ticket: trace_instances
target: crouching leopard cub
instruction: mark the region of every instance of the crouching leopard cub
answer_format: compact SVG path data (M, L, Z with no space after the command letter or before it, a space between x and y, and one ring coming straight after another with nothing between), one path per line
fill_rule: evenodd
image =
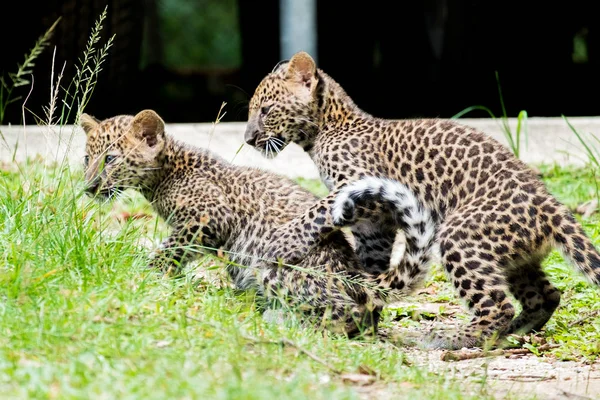
M267 299L284 302L310 319L334 331L352 335L368 328L376 328L381 308L394 294L374 286L375 279L366 272L343 233L331 226L330 233L308 232L301 240L312 243L311 248L295 267L273 263L258 267L269 243L281 235L288 235L286 224L301 214L318 200L315 196L290 180L263 170L234 166L208 151L179 142L165 133L163 120L154 112L146 109L135 116L119 116L99 121L88 115L82 115L80 123L86 133L85 178L88 192L101 198L108 198L127 188L138 189L172 228L172 233L162 244L157 254L150 262L151 266L167 271L176 270L196 257L200 250L209 251L221 248L229 253L232 263L226 268L236 287L243 289L254 288ZM402 219L405 211L416 206L414 197L388 212L380 209L380 213L391 219ZM433 223L425 212L420 222ZM429 244L432 239L418 237L414 239Z
M454 348L477 346L494 334L538 330L544 326L559 304L561 294L549 281L541 267L541 262L553 247L558 247L594 284L600 284L600 255L568 209L551 196L535 174L500 143L479 131L452 121L431 119L389 120L374 117L361 110L333 79L317 67L309 54L300 51L288 61L279 63L259 84L250 102L246 141L266 155L277 155L290 141L299 144L312 157L331 192L296 219L297 227L289 237L279 237L271 244L273 254L289 262L302 257L305 249L296 242L305 229L316 230L331 223L343 224L355 220L353 203L367 192L365 177L390 178L387 182L373 180L369 193L394 202L392 182L400 182L410 189L436 219L436 241L440 248L441 262L460 297L465 300L474 315L467 327L453 334L432 333L429 343L432 347ZM375 211L352 224L359 256L362 248L372 249L372 237L378 238L376 256L362 257L366 264L372 263L374 268L384 267L396 227L369 222L379 219ZM522 311L516 318L508 293L512 293L522 305ZM416 243L407 240L406 253L413 254ZM318 220L314 218L316 209L326 209L327 213Z

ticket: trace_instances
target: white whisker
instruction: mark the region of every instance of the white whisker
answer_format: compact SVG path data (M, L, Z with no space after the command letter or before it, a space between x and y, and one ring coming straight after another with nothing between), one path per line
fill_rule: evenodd
M281 146L283 146L285 144L284 141L276 137L272 137L271 139Z
M267 152L267 157L268 159L272 158L271 155L271 141L269 140L267 140L265 145Z
M281 153L280 152L283 147L283 142L280 140L276 138L273 138L273 146L277 154Z
M318 125L316 123L305 118L296 118L297 120L305 122L310 124L318 128Z
M163 168L161 167L146 167L144 168L140 168L140 170L145 170L143 171L152 170L157 170Z

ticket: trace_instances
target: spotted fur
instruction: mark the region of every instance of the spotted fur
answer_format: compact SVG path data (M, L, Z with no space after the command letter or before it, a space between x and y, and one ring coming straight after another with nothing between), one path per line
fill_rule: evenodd
M119 116L99 122L85 113L80 122L87 134L85 164L85 176L88 192L101 198L110 197L127 188L138 190L149 200L154 208L172 227L172 232L150 261L150 266L166 272L175 271L198 256L200 251L209 252L221 248L228 252L232 264L228 266L228 272L237 288L244 289L254 288L267 299L286 303L295 309L304 310L304 314L311 319L320 321L331 330L353 334L360 330L376 327L380 309L389 299L389 293L376 286L376 280L365 271L344 234L333 226L328 234L314 241L315 245L295 267L274 263L260 264L268 244L277 237L287 235L285 224L302 213L318 200L315 196L290 180L263 170L234 166L208 151L180 143L165 133L163 120L153 111L145 110L135 116Z
M301 258L304 250L295 240L305 229L316 230L332 222L332 207L344 185L369 176L388 178L407 186L432 214L437 224L437 241L443 266L460 297L465 300L474 315L470 323L458 332L448 335L433 331L430 343L432 347L456 348L480 345L493 335L541 329L559 305L560 293L549 281L541 267L541 262L553 247L558 247L594 284L600 284L600 255L567 208L550 195L535 173L496 140L475 129L453 121L433 119L389 120L374 117L361 110L335 81L317 67L309 54L299 52L264 78L251 99L245 140L264 153L267 144L276 147L275 155L292 141L302 146L315 162L331 193L311 207L289 230L295 234L273 241L273 254L287 260ZM380 259L389 253L395 227L374 222L370 226L377 235L384 238ZM524 310L517 316L507 293L512 293L521 304ZM374 212L365 218L376 222L381 218ZM313 217L318 209L326 210L317 220Z

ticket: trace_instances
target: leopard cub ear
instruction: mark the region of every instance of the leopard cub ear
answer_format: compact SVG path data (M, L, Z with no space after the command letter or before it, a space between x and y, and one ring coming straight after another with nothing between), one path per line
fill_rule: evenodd
M80 116L79 120L79 124L83 129L87 136L92 131L99 125L101 121L94 117L88 114L84 113Z
M132 124L132 132L137 139L145 142L147 146L151 148L161 146L164 144L165 129L163 120L154 110L143 110L134 117Z
M317 74L316 64L312 57L306 52L301 51L297 53L290 59L286 76L286 79L291 82L302 85L312 91L316 85L317 81L316 72Z

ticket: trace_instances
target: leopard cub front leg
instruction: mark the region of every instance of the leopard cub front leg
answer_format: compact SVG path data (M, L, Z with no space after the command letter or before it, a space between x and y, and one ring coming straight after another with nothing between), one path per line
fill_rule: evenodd
M174 227L171 235L164 240L156 251L151 256L148 266L149 268L158 270L166 274L178 274L186 264L197 258L200 253L205 253L207 248L215 248L219 246L214 241L211 228L207 225L193 223L179 224Z
M334 225L329 211L335 198L336 191L319 200L302 215L279 227L273 235L265 251L265 256L268 264L275 262L282 262L289 265L295 265L306 257L314 248L320 244L322 240L335 231L341 229Z

